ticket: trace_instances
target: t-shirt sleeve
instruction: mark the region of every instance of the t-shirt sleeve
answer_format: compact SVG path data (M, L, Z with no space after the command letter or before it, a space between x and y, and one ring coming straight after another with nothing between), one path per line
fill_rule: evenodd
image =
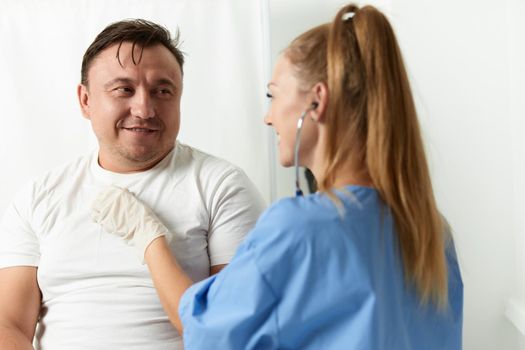
M16 266L38 266L40 258L39 241L31 225L31 192L32 186L28 185L17 194L12 202L7 208L0 221L0 268Z
M231 259L249 231L253 228L259 216L264 209L265 205L263 200L259 193L253 184L241 170L237 169L233 169L227 173L219 183L211 198L210 226L208 236L208 250L211 266L225 264L229 263Z
M179 313L184 329L183 337L185 348L190 349L272 349L278 347L278 328L275 310L277 299L273 291L263 276L259 271L250 249L243 245L231 263L219 273L190 287L183 296L179 305Z

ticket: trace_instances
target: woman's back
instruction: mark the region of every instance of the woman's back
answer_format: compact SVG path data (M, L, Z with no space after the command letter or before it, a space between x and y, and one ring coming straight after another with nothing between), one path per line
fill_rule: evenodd
M463 288L454 250L453 244L448 245L447 258L449 282L449 308L439 312L433 304L422 305L415 289L406 285L392 216L379 197L377 191L368 187L348 186L346 191L337 193L344 204L342 216L332 201L325 195L318 194L306 197L283 200L268 210L260 219L239 255L249 254L254 258L256 268L268 285L273 295L275 306L272 317L276 323L276 335L279 348L324 349L461 349ZM236 269L234 262L230 269Z

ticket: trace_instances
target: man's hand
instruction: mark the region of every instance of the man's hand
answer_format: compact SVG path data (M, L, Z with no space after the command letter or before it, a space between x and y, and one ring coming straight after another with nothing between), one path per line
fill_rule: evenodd
M95 222L99 224L109 233L118 235L129 244L136 247L143 262L145 251L152 241L161 236L165 236L168 242L171 240L171 234L161 221L157 217L150 208L144 204L126 189L120 188L115 186L111 186L99 194L93 204L92 211L92 217Z

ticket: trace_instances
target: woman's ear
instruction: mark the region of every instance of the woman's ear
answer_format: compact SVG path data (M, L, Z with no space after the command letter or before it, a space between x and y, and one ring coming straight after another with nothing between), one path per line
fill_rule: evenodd
M310 111L310 116L314 121L318 122L322 122L324 121L328 100L328 90L326 84L321 82L315 84L312 88L313 97L312 108L311 113Z

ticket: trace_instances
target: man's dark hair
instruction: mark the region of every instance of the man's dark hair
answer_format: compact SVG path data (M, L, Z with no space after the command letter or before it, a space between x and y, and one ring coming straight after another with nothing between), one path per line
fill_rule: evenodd
M132 42L132 60L134 64L140 62L144 48L160 44L167 48L173 54L177 61L182 72L184 60L183 52L178 48L179 44L179 31L173 39L170 33L165 27L143 19L132 19L130 20L125 20L113 23L106 27L95 39L86 51L83 57L81 71L81 83L87 85L88 81L87 77L90 66L92 62L100 52L114 44L118 44L116 59L121 63L119 55L121 46L123 42ZM139 45L141 49L139 57L135 57L135 45Z

